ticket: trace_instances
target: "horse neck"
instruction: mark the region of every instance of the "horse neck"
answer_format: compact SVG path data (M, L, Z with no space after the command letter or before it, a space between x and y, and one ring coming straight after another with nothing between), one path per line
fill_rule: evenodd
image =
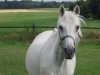
M52 51L54 57L53 62L54 60L55 64L60 66L62 64L63 58L63 51L61 47L60 48L60 44L59 31L57 29L51 37L53 39L49 40L53 42L52 46L53 44Z

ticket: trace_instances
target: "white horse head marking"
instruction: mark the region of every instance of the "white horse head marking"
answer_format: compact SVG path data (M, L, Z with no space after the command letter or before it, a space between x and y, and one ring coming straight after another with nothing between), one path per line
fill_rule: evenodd
M72 13L72 11L65 11L65 9L63 5L61 5L60 10L60 15L58 21L58 28L60 36L61 40L62 38L61 42L63 46L62 46L65 51L67 55L67 57L65 58L72 59L73 58L75 51L75 46L79 39L80 38L81 38L80 23L81 20L79 16L80 12L80 9L78 5L76 5Z

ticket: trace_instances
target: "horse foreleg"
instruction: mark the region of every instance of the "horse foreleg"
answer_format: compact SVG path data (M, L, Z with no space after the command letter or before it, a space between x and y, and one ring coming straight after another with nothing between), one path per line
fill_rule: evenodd
M76 56L74 55L75 56L71 59L67 59L66 64L66 75L74 75L75 68L76 62Z

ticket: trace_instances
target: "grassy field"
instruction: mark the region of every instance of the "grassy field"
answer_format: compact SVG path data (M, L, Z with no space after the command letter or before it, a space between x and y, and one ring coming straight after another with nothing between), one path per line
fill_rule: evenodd
M100 48L100 42L87 41L86 39L86 41L82 41L79 45L78 47L77 58L77 62L76 71L75 75L99 75L100 73L100 63L99 65L100 61L99 59L100 59L99 55L100 57L100 50L99 52Z
M11 41L8 42L2 41L0 43L0 75L28 75L27 70L26 72L25 61L25 56L28 48L30 44L29 42L25 42ZM76 68L75 75L100 75L100 59L99 61L100 57L100 43L99 43L92 41L82 41L79 45L77 49L78 50L77 53L77 64Z
M0 40L0 75L28 75L26 71L25 64L25 56L27 49L29 45L29 43L27 42L19 42L11 41L7 42L3 41L1 42Z
M41 26L49 25L54 26L55 25L56 27L57 17L57 13L52 13L54 12L49 13L51 12L43 13L37 12L39 13L0 13L0 26L32 26L33 24ZM19 29L21 28L15 29L9 29L11 28L7 29L3 28L4 29L0 29L0 37L1 35L0 39L5 38L4 40L7 39L12 39L12 38L16 39L18 35L18 39L19 38L21 37L22 39L22 34L26 32L23 32L27 29ZM38 33L40 30L39 28Z
M35 31L35 30L31 31L29 30L31 29L23 29L19 28L11 29L12 28L7 29L3 28L4 29L0 29L0 75L28 75L25 66L25 58L26 52L31 42L22 40L29 37L32 37ZM77 64L76 68L75 75L100 75L100 56L100 30L83 30L82 28L83 36L83 37L87 37L78 45L77 60ZM58 13L56 12L37 12L21 13L15 12L17 13L0 13L0 26L30 26L34 24L40 26L55 26L56 28L57 23ZM87 25L83 25L85 26L94 27L100 27L100 20L86 20ZM36 29L37 34L38 33L45 30L49 30L47 29ZM38 10L48 10L48 9L40 9ZM56 7L54 10L58 10ZM49 10L52 10L51 8L50 7ZM30 35L30 31L31 32L32 35ZM31 41L32 43L32 40Z
M34 12L35 13L31 12L28 13L24 12L20 13L16 12L17 13L0 13L0 26L14 26L12 27L17 26L32 26L34 24L37 26L55 26L56 28L57 23L58 13L56 12L36 12L38 13ZM4 29L0 29L0 39L5 38L4 40L6 39L10 39L15 38L13 39L19 38L19 40L21 36L21 40L23 39L22 34L26 32L22 32L26 29L14 28L16 29L9 29L11 28L7 29L3 28ZM85 28L85 26L92 27L100 27L100 20L86 20L87 25L83 25ZM100 36L100 30L82 30L84 34L88 34L87 32L91 33L95 33L95 32L98 34L95 34ZM39 31L37 31L38 33L45 30L49 30L47 29L36 29ZM40 9L38 10L42 10L44 9ZM49 9L51 10L50 7ZM52 9L55 10L57 9ZM45 10L47 10L46 8Z
M46 26L44 25L56 26L57 24L58 13L56 12L43 12L39 13L41 12L37 12L31 13L32 12L28 13L22 13L24 12L20 13L0 13L0 26L26 26L27 24L27 26L35 24L40 26L41 25ZM92 27L90 26L95 27L100 27L100 20L86 20L87 26L89 26Z
M49 22L50 24L51 25L56 25L57 19L57 13L49 12L50 13L46 12L42 13L38 12L36 13L0 13L0 26L20 26L31 25L35 23L37 25L48 25Z

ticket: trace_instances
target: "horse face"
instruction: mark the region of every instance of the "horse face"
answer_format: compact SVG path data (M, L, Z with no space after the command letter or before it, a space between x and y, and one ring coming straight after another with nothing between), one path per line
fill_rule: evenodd
M69 11L65 11L65 9L62 5L60 8L60 16L58 20L58 24L59 36L61 40L59 41L61 41L61 45L63 48L66 54L66 58L68 59L72 59L75 53L75 47L77 40L78 42L79 37L81 37L80 25L80 21L78 16L80 12L80 10L79 6L77 6L75 7L73 12Z

